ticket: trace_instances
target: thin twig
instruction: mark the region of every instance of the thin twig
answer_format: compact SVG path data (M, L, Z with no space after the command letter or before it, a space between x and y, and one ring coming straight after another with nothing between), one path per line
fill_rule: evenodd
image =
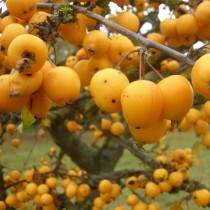
M94 19L100 22L100 23L117 32L128 37L132 41L138 45L140 45L144 48L148 49L149 48L154 48L181 62L182 62L190 66L194 66L194 61L187 56L171 48L148 39L142 36L138 33L133 32L119 25L108 19L104 18L104 17L93 12L86 9L88 8L76 5L71 5L72 8L79 13L83 13L89 17ZM52 8L52 4L47 3L43 3L37 2L38 9L41 9ZM54 5L54 9L58 9L60 5L58 4L59 5Z
M146 61L146 62L149 67L158 75L160 79L164 79L164 78L160 73L159 71L154 68L148 60L147 58Z
M115 67L115 69L118 69L122 62L131 54L137 52L139 52L140 48L136 49L135 49L129 52L122 57L120 61L119 61Z
M21 170L22 171L24 171L26 166L27 166L28 163L34 149L38 141L38 131L36 131L35 136L35 140L29 152L28 153L28 154L25 160L24 161L23 166Z

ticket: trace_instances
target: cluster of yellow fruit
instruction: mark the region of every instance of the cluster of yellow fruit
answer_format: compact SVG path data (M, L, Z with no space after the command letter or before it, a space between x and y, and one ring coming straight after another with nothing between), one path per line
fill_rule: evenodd
M167 38L167 43L171 46L175 48L182 46L188 46L186 47L192 46L192 45L196 40L198 38L202 40L205 40L210 38L210 23L209 19L210 15L210 12L208 8L210 7L210 2L208 1L203 1L198 5L194 11L190 10L191 11L186 11L186 13L176 18L168 18L164 20L160 23L160 30L163 35Z
M145 80L140 80L129 83L128 78L121 71L111 68L107 68L95 73L91 80L90 89L93 99L97 106L105 113L110 113L122 111L124 118L128 125L130 132L136 141L141 144L155 143L164 135L167 130L167 120L176 121L181 121L192 106L194 96L192 86L186 78L179 75L172 75L162 80L157 84L151 81Z
M30 169L32 170L26 170L24 176L24 181L22 181L21 177L21 173L17 170L13 170L6 176L4 178L5 187L9 187L10 192L7 196L5 200L5 204L9 207L13 207L19 209L28 209L30 200L33 200L36 205L43 205L45 210L46 209L56 209L53 203L54 202L53 193L52 193L55 188L56 188L57 184L57 180L55 177L51 176L47 177L44 182L40 183L39 184L33 181L35 172L34 169ZM40 167L39 172L41 173L39 174L47 173L45 169Z
M197 136L201 137L201 143L208 148L210 147L210 138L209 125L210 107L210 101L206 101L201 107L202 108L191 108L187 114L186 114L179 127L179 131L184 132L186 132L192 129L195 133Z
M93 30L88 33L84 38L82 45L83 47L78 50L74 56L69 56L66 60L66 66L72 68L76 71L80 78L81 83L81 87L88 86L93 75L98 71L105 68L111 68L115 65L117 65L126 54L132 51L136 48L132 42L126 36L118 35L108 36L103 32L99 30ZM130 65L137 66L139 63L139 57L138 52L132 54L126 58L121 62L120 67L125 67ZM125 43L122 45L121 43Z
M167 72L167 71L173 74L177 73L179 69L180 65L178 61L171 59L173 60L168 60L167 59L163 60L160 64L160 72Z
M0 80L0 87L1 91L0 96L0 112L15 112L26 106L33 115L38 118L44 117L54 103L60 106L73 101L77 98L80 92L80 81L78 76L75 71L64 66L57 67L52 63L48 59L49 54L47 45L43 40L36 36L37 30L33 25L33 23L38 23L46 20L46 18L52 14L41 11L37 11L37 1L35 0L28 2L24 0L19 1L18 3L12 0L7 0L6 4L9 11L10 15L1 19L1 51L0 59L2 66ZM9 72L4 74L5 67ZM63 87L63 92L58 89Z
M48 56L48 50L46 44L39 37L29 34L24 34L14 37L7 50L7 57L13 69L11 70L10 74L5 74L1 75L0 84L1 89L0 98L1 99L0 106L0 111L10 111L14 112L19 110L25 106L37 117L40 118L44 116L48 112L51 107L53 102L61 106L67 103L74 101L78 96L80 92L80 81L78 76L73 69L63 66L55 67L51 62L47 60ZM64 92L58 89L58 84L61 89L63 88Z
M168 179L167 181L159 182L160 191L163 192L170 192L173 188L173 185L175 185L174 187L178 187L182 185L182 184L185 180L189 179L190 174L189 171L190 167L192 166L194 162L194 158L193 157L194 155L191 148L176 149L172 151L165 151L160 146L158 150L157 149L157 154L156 161L160 164L161 164L166 167L164 168L154 170L153 174L153 178L157 181L158 177L163 177L165 173L165 178L167 175L167 171L171 171L170 174L172 174L170 179L170 175L169 174ZM209 205L210 199L210 194L208 189L200 187L191 192L191 198L195 205L199 207L204 207L208 205ZM182 174L183 178L179 175ZM192 117L193 119L193 114Z

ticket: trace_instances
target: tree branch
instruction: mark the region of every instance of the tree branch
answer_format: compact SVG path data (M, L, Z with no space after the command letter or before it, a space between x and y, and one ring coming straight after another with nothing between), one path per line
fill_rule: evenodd
M71 5L72 8L79 13L83 13L89 17L94 19L98 21L112 30L116 31L121 34L126 36L138 45L141 45L146 50L149 48L154 48L181 62L182 62L190 66L194 66L194 61L185 55L164 45L162 45L158 43L148 39L142 36L138 33L133 32L109 20L100 15L88 10L84 7L76 5ZM51 3L37 3L38 8L41 9L49 9L53 8ZM54 5L54 9L58 9L60 5Z

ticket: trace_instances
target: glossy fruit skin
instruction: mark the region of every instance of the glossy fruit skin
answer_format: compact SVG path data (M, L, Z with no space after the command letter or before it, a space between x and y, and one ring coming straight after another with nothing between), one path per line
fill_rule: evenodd
M44 64L47 60L48 56L48 49L44 41L39 38L36 36L28 34L22 34L17 37L13 40L9 46L7 54L10 63L13 68L26 74L31 74L36 72L40 70L40 69Z
M52 102L49 98L44 92L45 91L37 91L37 92L31 95L30 97L29 104L28 102L27 106L29 110L35 117L39 118L43 118L48 112L52 106Z
M204 207L208 205L210 201L210 194L208 190L206 189L200 189L195 191L194 191L192 195L192 199L194 203L198 206L202 206Z
M10 94L12 97L21 96L28 96L37 91L41 85L43 80L43 75L41 71L39 71L33 74L29 75L24 74L14 69L13 69L10 74Z
M37 4L36 6L37 0L29 0L31 1L25 0L17 0L19 1L13 0L6 0L6 5L8 10L12 16L22 19L27 20L36 12Z
M120 36L114 36L110 37L111 40L107 54L114 64L117 64L123 57L124 56L128 53L135 49L134 45L130 39L125 36L118 35Z
M166 119L170 120L179 121L185 116L192 106L194 99L194 93L192 87L190 83L185 77L178 75L172 75L162 80L157 84L160 89L161 92L163 97L163 107L161 116Z
M139 29L140 23L139 19L134 13L126 11L122 11L124 12L121 12L114 18L114 22L117 24L134 32L137 32Z
M125 127L124 127L123 123L122 123L118 121L116 122L114 122L111 126L110 131L113 135L118 136L122 135L125 131Z
M198 24L196 19L195 16L194 16L190 14L185 14L181 16L180 16L177 21L176 28L179 35L184 36L191 36L196 34L198 30Z
M159 118L162 111L163 100L162 95L158 86L154 83L148 80L139 80L131 83L124 89L121 96L121 100L123 115L126 122L137 129L140 128L145 128L150 126L156 122Z
M51 100L57 104L62 106L68 103L72 102L79 96L80 92L80 86L81 88L80 80L77 74L73 69L63 66L59 66L51 69L45 76L43 82L43 86L42 86L44 91Z
M110 43L110 40L107 35L103 32L99 30L92 30L85 36L82 44L83 48L91 55L102 55L108 51Z
M177 187L179 186L183 183L184 179L183 181L183 177L182 173L181 173L177 171L173 171L175 172L171 172L169 175L169 179L168 179L170 184L171 184L172 187Z
M28 33L25 27L22 25L18 23L12 23L5 27L5 28L2 34L1 39L1 49L6 56L7 52L9 46L13 39L19 35L23 34L27 34Z
M210 24L210 12L209 8L210 6L210 2L208 1L204 1L200 3L197 7L195 11L195 16L198 22L204 25L206 25Z
M9 112L14 112L18 111L26 105L29 100L29 96L24 96L12 98L10 96L10 90L9 77L11 77L7 74L0 76L0 112L8 111Z
M160 25L160 30L163 35L167 37L176 37L178 34L176 30L176 27L177 19L167 18L161 22Z
M151 181L147 182L147 183L145 187L145 189L146 195L152 198L153 198L157 197L160 193L160 189L158 185L155 183Z
M209 85L210 77L210 67L209 69L210 63L210 55L209 53L200 57L195 63L195 64L192 69L191 78L192 83L194 90L205 97L209 99L210 97Z
M107 113L111 113L116 112L121 110L121 102L120 100L122 91L129 83L129 81L127 77L120 71L110 68L106 68L95 73L91 80L90 87L90 91L94 101L99 108L104 112Z
M71 44L78 46L81 46L84 38L86 34L86 27L84 23L82 21L78 20L74 22L69 22L65 24L60 24L58 31L58 32L63 38L63 39Z
M75 71L79 77L80 78L81 86L82 87L89 86L93 75L89 68L88 67L89 60L83 59L81 60L80 60L74 65L73 70L75 70Z
M150 144L157 143L160 139L160 138L164 136L167 130L167 120L162 118L159 118L158 120L151 125L145 128L143 128L135 129L137 128L130 125L129 124L129 129L131 133L131 134L135 140L137 142L140 144Z

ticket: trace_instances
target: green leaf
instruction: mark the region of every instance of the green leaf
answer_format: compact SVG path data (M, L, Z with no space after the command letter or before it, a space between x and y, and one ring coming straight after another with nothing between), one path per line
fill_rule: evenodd
M31 114L31 112L25 107L23 108L22 108L21 112L21 116L23 127L24 128L31 126L36 120L33 114Z

